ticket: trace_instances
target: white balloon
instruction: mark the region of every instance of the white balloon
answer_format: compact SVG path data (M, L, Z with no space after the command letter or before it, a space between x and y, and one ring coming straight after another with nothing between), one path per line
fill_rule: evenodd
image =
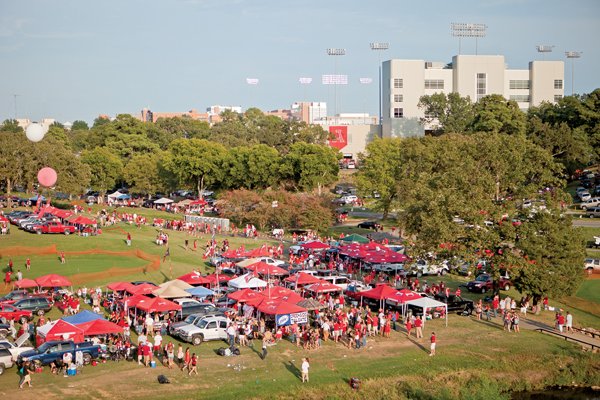
M32 123L27 127L26 131L26 135L29 140L33 142L37 142L41 141L44 137L45 133L45 130L43 126L37 123Z

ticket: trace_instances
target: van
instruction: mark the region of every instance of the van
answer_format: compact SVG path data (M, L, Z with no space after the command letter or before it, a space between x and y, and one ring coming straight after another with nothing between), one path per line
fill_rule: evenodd
M322 279L327 281L337 286L338 286L344 290L346 290L350 282L350 281L347 277L336 275L332 275L330 276L325 276L320 279Z
M591 207L586 209L586 215L590 218L595 218L600 217L600 207Z
M600 205L600 197L594 197L581 203L581 208L584 210L591 207L595 207L599 205Z

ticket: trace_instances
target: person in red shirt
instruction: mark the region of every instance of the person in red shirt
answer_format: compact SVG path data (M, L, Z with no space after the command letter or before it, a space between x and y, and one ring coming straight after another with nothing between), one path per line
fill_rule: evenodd
M31 262L30 258L27 258L26 261L26 270L29 271L31 266Z
M412 328L412 325L410 321L410 318L407 318L405 325L407 332L407 337L411 338L410 337L411 332Z
M435 355L436 347L436 340L435 332L432 332L430 339L430 344L431 342L430 349L430 356L434 356Z
M461 289L459 288L457 288L455 294L455 295L460 297L461 293Z
M12 273L10 270L5 273L5 287L8 287L11 282L11 277Z
M422 328L423 322L420 316L417 316L415 320L414 325L416 329L416 339L423 338Z

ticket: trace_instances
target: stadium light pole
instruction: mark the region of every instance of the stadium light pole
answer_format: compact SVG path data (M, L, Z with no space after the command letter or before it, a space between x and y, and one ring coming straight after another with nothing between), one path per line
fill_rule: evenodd
M369 44L372 51L376 51L378 55L378 69L379 77L378 90L379 92L378 96L379 104L379 113L378 117L379 127L379 136L382 137L382 73L381 56L381 52L389 49L389 43L385 42L373 42Z
M553 51L554 45L537 45L536 48L537 52L542 54L543 56L544 61L545 59L545 55L546 53L550 53Z
M451 33L453 37L459 37L459 56L461 52L461 38L466 37L474 37L476 41L476 49L475 53L477 56L478 50L478 39L486 36L487 25L478 23L451 23Z
M339 56L343 56L347 53L345 48L327 48L326 51L328 56L333 56L334 58L334 76L337 75L337 57ZM337 115L338 111L337 106L337 84L339 83L334 83L334 116Z
M574 94L574 60L580 58L583 53L579 51L567 51L566 50L565 55L568 59L571 59L572 79L572 97Z

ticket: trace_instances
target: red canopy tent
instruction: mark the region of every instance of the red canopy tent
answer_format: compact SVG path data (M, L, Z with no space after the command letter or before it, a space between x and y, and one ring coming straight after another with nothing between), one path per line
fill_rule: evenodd
M342 292L343 288L341 287L324 280L320 280L319 282L309 285L304 288L305 290L317 293Z
M121 300L123 304L125 309L135 308L137 304L141 301L145 301L152 298L149 297L144 295L139 294L129 297L127 297Z
M123 333L125 328L121 327L115 323L102 319L99 319L87 322L78 325L79 328L83 330L84 336L93 336L109 334L114 334Z
M268 300L263 302L256 308L262 313L270 315L276 315L298 313L308 311L304 308L281 300Z
M381 284L372 289L358 293L362 296L360 297L365 297L378 300L384 300L393 296L398 292L398 290L387 285Z
M202 199L196 199L198 200L194 200L188 205L205 205L207 204L206 200Z
M189 273L181 276L176 279L178 279L189 284L193 286L204 285L209 285L212 281L203 276L198 272L197 271L193 271Z
M156 291L157 287L153 285L147 283L143 283L139 285L132 285L129 287L125 288L125 291L133 295L137 294L144 295L151 294L155 289Z
M72 340L77 343L84 341L84 334L82 329L63 320L60 319L42 326L37 329L36 342L37 346L39 346L46 341L59 340Z
M135 307L137 309L151 313L158 312L179 311L182 307L178 304L166 299L157 297L155 298L148 298L147 300L143 300L139 301Z
M237 248L239 249L232 249L228 250L220 255L224 258L232 259L239 258L244 258L246 257L244 248L242 247Z
M304 243L299 246L303 248L305 249L320 250L331 248L330 247L330 246L322 242L318 241L312 241L310 242Z
M38 283L32 279L24 278L14 283L14 287L20 289L30 288L34 287L38 287Z
M221 283L227 282L233 278L234 277L223 274L210 274L205 277L209 282L210 286L214 286Z
M298 273L290 276L285 279L284 280L284 281L292 283L294 283L297 288L300 285L306 285L314 283L321 282L322 280L318 278L313 275L301 272Z
M289 275L288 271L274 265L268 264L264 262L260 261L258 262L244 267L249 270L257 273L263 275L271 275L276 276Z
M77 216L77 217L69 221L69 222L73 224L88 225L93 225L97 223L96 221L86 217L82 216Z
M65 277L60 275L54 274L48 274L35 279L36 283L41 287L60 287L71 286L71 282Z
M128 282L115 282L108 284L107 287L109 290L116 291L125 291L130 288L135 287L135 286Z
M247 288L231 293L230 293L226 296L230 299L236 300L238 302L242 303L256 298L260 298L264 297L261 293L251 289Z
M422 297L421 295L413 291L406 289L402 289L390 296L387 299L399 304L404 303L408 301L418 299Z
M269 256L271 255L267 246L263 246L258 248L250 250L245 253L245 256L249 258L256 257L262 257Z

